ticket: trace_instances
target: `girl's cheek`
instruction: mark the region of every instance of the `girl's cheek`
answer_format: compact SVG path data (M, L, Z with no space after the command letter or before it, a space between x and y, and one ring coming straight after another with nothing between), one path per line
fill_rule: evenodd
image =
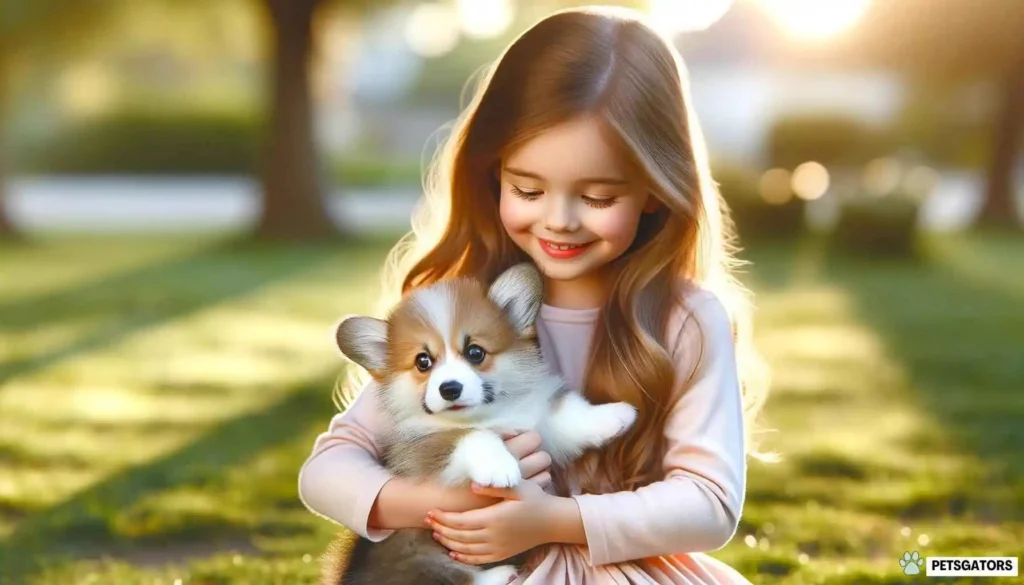
M641 215L625 208L620 210L610 209L594 218L589 228L595 235L617 247L628 248L634 239Z
M499 216L506 231L511 234L521 233L529 230L533 222L530 216L530 209L523 203L530 203L518 199L511 195L502 193L499 204Z

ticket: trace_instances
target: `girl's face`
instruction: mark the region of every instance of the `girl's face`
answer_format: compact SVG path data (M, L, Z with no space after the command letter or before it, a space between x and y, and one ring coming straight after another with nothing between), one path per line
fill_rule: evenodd
M593 280L600 269L623 254L633 242L642 212L654 210L658 203L629 171L594 119L583 117L553 127L533 138L502 162L501 177L500 216L505 229L513 241L530 256L553 285L563 288L572 281Z

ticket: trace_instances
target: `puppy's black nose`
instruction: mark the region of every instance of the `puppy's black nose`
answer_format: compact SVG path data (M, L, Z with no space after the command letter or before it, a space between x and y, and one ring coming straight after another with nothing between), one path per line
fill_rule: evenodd
M448 401L454 401L460 397L462 389L462 384L459 382L454 380L450 380L442 383L439 388L441 397Z

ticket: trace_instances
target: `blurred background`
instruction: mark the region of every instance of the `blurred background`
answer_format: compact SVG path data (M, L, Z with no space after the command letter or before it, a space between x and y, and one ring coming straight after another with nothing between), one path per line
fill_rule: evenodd
M314 583L320 555L337 527L305 511L295 494L298 468L335 411L330 395L341 370L328 330L339 315L372 310L384 254L406 229L420 193L420 173L480 73L515 36L551 10L584 3L554 0L223 0L211 1L0 0L0 583ZM774 372L763 445L784 458L774 466L751 462L745 515L733 542L715 554L758 583L908 583L897 560L907 550L926 556L1015 555L1024 549L1024 248L1021 222L1024 195L1024 2L1011 0L638 0L619 3L646 11L678 47L689 68L692 97L711 151L713 170L738 227L746 282L757 295L757 341Z

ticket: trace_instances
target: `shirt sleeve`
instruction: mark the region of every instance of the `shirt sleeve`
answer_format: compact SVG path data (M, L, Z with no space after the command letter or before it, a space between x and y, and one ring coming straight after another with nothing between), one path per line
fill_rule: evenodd
M590 564L594 566L657 556L717 550L729 542L737 528L745 495L746 470L745 429L732 328L724 306L711 293L705 293L693 302L691 318L682 320L678 338L668 341L682 350L675 355L677 363L677 399L665 422L666 453L663 460L664 479L635 490L606 494L574 496L580 509L588 545ZM702 353L696 369L694 353Z
M376 542L386 539L393 531L369 529L368 522L370 511L380 491L393 476L380 463L379 446L375 439L382 424L376 406L376 385L371 381L359 394L347 410L333 418L326 432L319 435L314 444L311 454L299 471L298 486L300 500L312 512L342 525L362 536Z

